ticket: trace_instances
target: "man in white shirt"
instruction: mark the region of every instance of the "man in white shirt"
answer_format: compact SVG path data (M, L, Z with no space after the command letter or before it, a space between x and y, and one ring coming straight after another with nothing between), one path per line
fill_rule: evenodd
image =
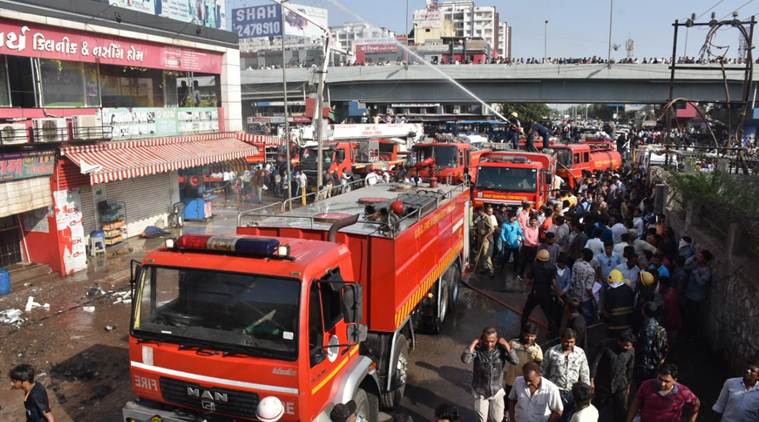
M730 378L725 381L718 399L712 409L721 415L721 422L738 422L759 421L759 381L759 363L754 363L747 366L746 374L742 377Z
M509 420L521 422L559 422L563 411L563 407L558 387L547 379L542 377L541 366L531 361L523 365L523 376L517 377L509 395Z
M628 229L627 229L621 221L618 221L612 225L611 228L613 240L613 243L616 244L621 242L621 236L622 234L627 232ZM614 221L616 220L612 220L612 222Z
M599 416L599 411L591 403L593 392L591 385L579 382L572 387L572 393L575 404L575 412L571 417L570 422L598 422Z

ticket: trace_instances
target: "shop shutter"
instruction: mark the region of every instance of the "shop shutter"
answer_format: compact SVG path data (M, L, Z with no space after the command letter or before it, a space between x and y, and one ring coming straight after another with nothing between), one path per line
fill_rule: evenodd
M0 217L5 217L45 207L52 206L52 195L50 191L50 181L49 177L37 177L35 178L23 179L0 183Z
M95 201L93 197L93 193L92 186L84 185L79 188L80 192L82 221L85 237L88 238L91 232L99 229L96 214Z
M122 180L108 183L104 185L105 196L108 201L117 201L125 203L126 209L127 233L128 237L136 236L142 233L145 227L150 226L166 227L168 216L172 204L179 201L178 195L177 172L171 172Z

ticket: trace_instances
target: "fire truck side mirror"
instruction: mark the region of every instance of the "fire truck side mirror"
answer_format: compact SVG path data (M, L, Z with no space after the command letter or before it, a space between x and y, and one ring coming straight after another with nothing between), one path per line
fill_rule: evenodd
M365 325L357 323L351 323L347 324L346 331L346 338L349 344L352 345L358 344L366 340L368 335L368 327Z
M345 322L349 324L359 323L362 319L362 292L361 285L357 283L346 283L341 287L342 293L342 311Z
M132 299L134 299L134 295L136 283L137 280L140 275L142 267L141 262L134 259L130 261L130 287Z

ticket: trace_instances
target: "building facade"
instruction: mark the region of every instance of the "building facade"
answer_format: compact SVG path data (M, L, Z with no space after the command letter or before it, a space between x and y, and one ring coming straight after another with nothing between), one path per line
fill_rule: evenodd
M457 1L452 1L437 3L436 7L441 11L446 18L450 18L453 23L456 38L482 38L486 40L492 49L497 49L499 45L499 32L500 26L499 15L495 6L477 6L473 0L469 0Z
M202 167L237 162L259 154L259 150L234 132L242 130L239 55L235 34L113 6L104 12L102 2L86 0L63 2L52 0L29 0L22 2L0 0L0 119L0 227L0 266L29 262L46 264L63 275L86 268L92 238L102 239L107 247L139 233L147 226L166 226L172 205L191 197L188 192L199 189L180 173L201 172Z
M355 53L355 46L358 44L384 43L395 38L394 32L387 28L381 27L376 27L362 23L347 23L342 25L330 27L331 39L331 45L335 48L347 53Z
M512 44L511 46L512 38L512 27L506 22L500 22L499 37L498 53L501 58L508 59L512 58Z

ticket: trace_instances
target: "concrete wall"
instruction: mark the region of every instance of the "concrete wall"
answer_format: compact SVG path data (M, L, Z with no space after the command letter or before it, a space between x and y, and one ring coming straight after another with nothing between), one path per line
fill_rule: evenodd
M712 231L695 217L695 213L691 214L691 223L686 225L687 211L675 209L669 211L667 219L679 235L686 234L690 235L697 246L708 249L715 257L713 264L714 275L709 292L704 331L712 350L718 353L728 362L735 373L742 373L746 364L759 358L759 285L755 271L756 258L742 256L741 251L734 247L738 226L734 227L732 237L730 226L723 223L727 236L722 236Z

